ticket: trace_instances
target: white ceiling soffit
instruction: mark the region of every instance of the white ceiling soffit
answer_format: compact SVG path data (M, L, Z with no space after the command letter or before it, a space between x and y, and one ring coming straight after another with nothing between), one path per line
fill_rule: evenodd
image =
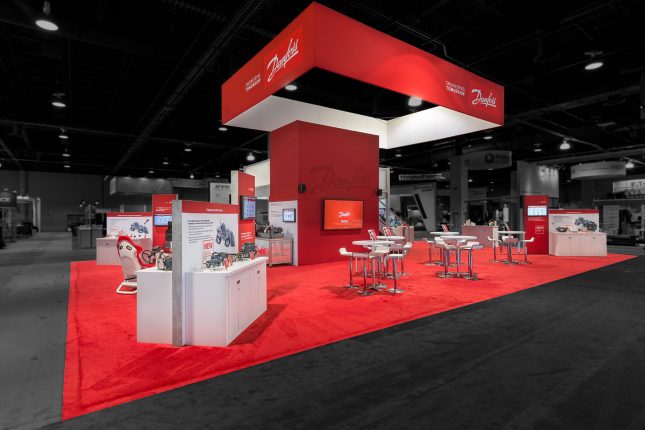
M265 131L273 131L297 120L371 134L379 136L379 147L384 149L401 147L498 127L499 125L483 120L443 107L434 107L388 121L357 114L275 96L270 96L264 100L231 120L226 125Z

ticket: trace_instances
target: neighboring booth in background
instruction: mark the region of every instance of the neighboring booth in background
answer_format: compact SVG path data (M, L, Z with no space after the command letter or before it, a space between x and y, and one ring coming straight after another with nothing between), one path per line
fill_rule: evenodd
M165 247L165 238L168 227L168 222L172 222L172 201L178 199L178 194L153 194L152 197L153 233L153 247Z
M240 249L244 243L255 243L255 226L256 208L255 185L255 177L246 173L238 171L231 171L231 204L240 206L239 211L239 223L238 249Z
M231 183L223 183L211 182L209 185L209 201L213 203L220 203L227 204L231 203Z
M524 205L524 223L525 239L530 240L534 237L536 239L532 242L526 245L530 254L549 254L549 229L548 225L549 217L549 211L548 207L549 201L549 196L545 195L523 195Z
M492 248L492 242L488 240L489 237L493 239L497 239L498 235L498 226L480 225L463 225L461 230L461 234L467 236L476 236L479 243L485 248Z
M204 265L214 251L237 255L237 246L234 242L238 236L239 205L189 201L176 201L173 213L173 235L175 243L173 249L173 271L164 271L153 268L137 272L138 282L137 315L137 341L181 345L226 346L266 310L267 303L266 288L266 258L261 257L235 263L229 268L218 271L203 271ZM180 332L179 339L173 339L173 331ZM173 316L173 289L175 293L175 312Z
M560 209L549 211L549 254L559 256L605 256L607 253L607 239L606 234L599 231L599 211L595 209Z
M139 246L144 250L152 250L152 212L108 212L106 215L106 237L96 239L96 265L120 265L121 263L117 248L117 238L120 236L128 236Z

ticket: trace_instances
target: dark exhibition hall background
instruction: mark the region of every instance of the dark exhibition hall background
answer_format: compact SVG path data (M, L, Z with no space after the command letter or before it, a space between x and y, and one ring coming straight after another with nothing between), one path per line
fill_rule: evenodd
M0 0L0 430L106 428L246 428L645 429L645 87L645 0L563 0L321 0L317 3L499 86L503 125L493 122L475 132L451 131L449 137L389 148L375 135L299 121L269 132L223 123L223 86L311 5L311 0ZM235 242L235 258L254 261L259 253L242 251L242 230L271 234L270 202L297 201L297 208L284 205L300 241L290 232L290 262L263 271L267 308L224 346L138 340L141 295L118 295L115 290L128 276L125 266L98 264L97 235L108 237L106 213L135 212L173 217L225 208L228 230L219 219L217 241ZM442 105L315 67L276 91L274 96L388 121ZM580 210L597 215L597 225L583 220L582 232L607 239L598 257L593 246L562 257L548 247L547 210ZM516 243L483 236L483 250L463 240L465 256L435 238L476 228L469 221L497 230L498 221L519 238ZM390 237L389 215L404 238L380 268L374 247L353 243L376 230ZM349 202L362 211L357 229L328 230L326 204ZM522 190L522 170L557 175L556 197ZM271 189L249 185L245 168L271 159ZM162 226L159 246L183 265L176 226ZM545 209L540 253L530 241L528 207ZM508 157L493 168L466 168L463 159L498 152ZM583 181L571 171L591 163L619 167L619 175L592 174ZM322 166L357 183L316 184L309 174ZM258 207L248 219L237 215L245 196ZM212 199L216 185L228 188L227 202ZM87 227L91 244L81 247L80 228ZM450 256L463 258L450 279ZM530 207L530 193L546 200ZM431 205L418 196L431 188ZM377 289L376 272L389 289Z

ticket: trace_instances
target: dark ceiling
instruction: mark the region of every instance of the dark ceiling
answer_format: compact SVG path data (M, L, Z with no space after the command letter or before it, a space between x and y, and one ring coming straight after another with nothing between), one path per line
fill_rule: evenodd
M1 168L165 177L223 175L245 163L250 150L259 161L268 157L268 135L243 128L220 131L220 85L255 54L311 2L296 0L215 1L199 0L52 0L52 14L61 30L48 34L32 24L42 7L42 0L5 0L0 3L0 156ZM474 0L412 1L322 0L322 4L506 86L506 126L492 131L492 139L484 141L485 132L403 148L399 158L393 150L381 152L381 163L409 173L445 170L449 150L465 152L493 148L513 150L515 160L537 160L566 165L582 154L610 159L628 157L636 162L635 172L644 172L645 122L641 116L640 94L645 72L645 14L642 1L504 1ZM383 118L409 113L404 96L366 86L348 99L345 80L315 70L299 80L299 91L284 95ZM604 67L594 71L584 71L588 51L600 51ZM65 109L51 107L52 93L64 93ZM568 152L558 149L565 136L573 146ZM491 172L483 172L475 181L492 181ZM66 142L57 137L62 127L70 137ZM508 180L508 171L498 171L499 180ZM61 156L67 148L72 157Z

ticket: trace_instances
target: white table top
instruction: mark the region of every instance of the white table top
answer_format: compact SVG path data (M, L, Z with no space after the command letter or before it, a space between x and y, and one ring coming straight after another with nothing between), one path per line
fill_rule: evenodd
M461 233L457 232L446 232L440 231L442 232L430 232L430 234L437 236L447 236L458 235Z
M525 231L498 231L499 236L500 235L511 234L525 234Z
M403 236L377 236L377 239L382 240L403 241L406 238Z
M453 235L449 236L443 237L444 241L449 240L476 240L477 238L477 236L461 235Z
M357 241L353 241L352 244L358 246L372 247L377 246L388 246L394 244L394 241L388 240L379 240L375 241L369 240L359 240Z

